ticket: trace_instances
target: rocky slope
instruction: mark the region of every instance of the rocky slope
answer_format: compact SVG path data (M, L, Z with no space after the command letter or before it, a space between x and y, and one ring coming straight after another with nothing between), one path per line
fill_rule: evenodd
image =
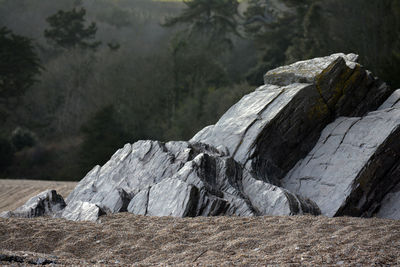
M135 214L162 216L169 215L181 217L194 216L237 215L241 216L266 215L321 214L329 216L349 215L400 218L400 213L394 208L399 200L398 186L400 179L399 137L400 111L397 106L400 95L398 91L392 94L392 90L357 62L357 55L334 54L330 56L299 62L270 71L264 76L265 84L243 98L226 112L216 124L203 129L188 142L173 142L141 141L127 145L115 153L109 162L90 171L67 198L65 209L54 208L53 216L76 220L96 220L103 214L127 211ZM2 216L28 217L25 209L24 213L18 211L3 213ZM52 203L53 198L47 198L47 211L52 211ZM35 211L28 214L40 214ZM31 200L29 208L33 208Z

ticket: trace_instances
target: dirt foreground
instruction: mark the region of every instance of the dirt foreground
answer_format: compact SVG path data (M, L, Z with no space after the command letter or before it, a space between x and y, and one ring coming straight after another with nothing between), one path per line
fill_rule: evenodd
M31 264L80 265L101 265L105 266L116 265L138 265L142 266L163 265L204 265L229 266L233 265L314 266L318 265L333 266L363 266L400 265L400 221L379 219L367 219L344 217L334 218L307 216L280 217L276 216L254 217L209 217L185 218L136 216L128 213L102 216L98 223L86 222L73 222L60 219L43 218L27 219L0 219L0 264Z

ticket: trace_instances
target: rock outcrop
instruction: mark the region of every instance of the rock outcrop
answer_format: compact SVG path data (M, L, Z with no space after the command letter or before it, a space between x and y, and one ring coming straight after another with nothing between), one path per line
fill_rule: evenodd
M255 179L251 174L231 158L226 156L214 148L201 144L191 144L187 142L173 142L163 143L155 141L140 141L131 145L129 144L115 153L108 163L101 167L97 166L82 180L66 200L67 207L60 217L75 220L96 220L101 214L126 211L141 215L164 216L176 216L180 217L195 216L232 215L244 216L269 214L274 215L284 215L308 213L319 214L319 209L312 201L296 196L285 190Z
M0 216L4 218L11 217L16 217L29 218L41 216L53 216L63 210L66 206L66 205L62 196L58 194L55 190L47 190L35 196L30 199L22 206L13 211L9 211L1 213Z
M400 199L400 142L396 142L400 136L400 90L393 93L389 87L357 63L358 56L353 54L335 54L330 56L299 62L269 71L264 76L265 84L244 97L227 111L215 125L208 126L195 135L189 142L172 142L142 141L126 145L115 153L103 167L96 166L85 176L66 200L66 208L54 215L72 220L94 220L106 213L127 212L142 215L178 217L228 215L246 216L265 215L323 214L329 216L349 215L356 216L377 216L400 218L398 206Z
M244 97L223 115L219 121L214 125L206 127L192 138L190 142L199 142L208 144L226 152L258 177L265 181L280 185L280 181L291 168L313 148L323 128L339 116L362 116L368 111L375 110L390 94L390 89L385 83L374 77L359 64L355 62L357 56L353 54L336 54L326 57L303 61L269 71L264 78L266 85L262 86L252 93Z

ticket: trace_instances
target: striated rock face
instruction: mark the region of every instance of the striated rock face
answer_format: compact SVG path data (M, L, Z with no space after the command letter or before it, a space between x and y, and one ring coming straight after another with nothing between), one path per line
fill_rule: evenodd
M0 214L0 217L6 218L9 217L14 217L31 218L41 216L52 216L64 209L66 205L62 196L58 194L55 190L47 190L35 196L30 199L22 206L13 211L4 212Z
M324 129L317 144L311 152L293 168L283 180L282 185L290 191L312 199L317 203L323 214L329 216L348 215L369 217L375 212L380 202L390 188L398 182L400 175L400 126L400 109L393 108L384 110L372 112L363 117L355 117L349 118L341 117Z
M299 62L268 71L264 78L266 84L245 96L227 111L215 125L208 126L195 135L189 142L172 142L142 141L126 145L115 153L103 167L96 166L81 181L66 200L67 207L54 215L72 220L95 220L104 213L129 212L140 215L185 217L192 216L234 215L241 216L269 215L322 214L329 216L350 215L355 216L400 218L399 204L400 198L400 128L400 89L391 94L391 89L356 62L359 56L352 54L335 54L330 56Z
M362 116L368 111L376 109L390 94L390 88L381 81L374 77L358 63L354 62L358 57L353 54L335 54L331 56L296 63L269 71L264 78L266 85L259 88L254 92L244 97L223 115L215 125L207 127L194 136L190 141L206 143L224 151L258 177L265 181L280 185L280 181L291 168L313 148L323 128L338 116Z
M259 215L284 215L308 213L319 214L319 209L312 201L296 196L287 191L272 185L257 180L231 158L211 147L201 144L191 144L187 142L172 142L164 143L153 141L139 141L132 145L128 144L114 154L110 161L102 167L97 166L82 180L66 200L68 206L63 212L61 217L74 220L96 220L100 214L126 211L140 215L163 216L175 216L179 217L194 216L234 215L242 216Z

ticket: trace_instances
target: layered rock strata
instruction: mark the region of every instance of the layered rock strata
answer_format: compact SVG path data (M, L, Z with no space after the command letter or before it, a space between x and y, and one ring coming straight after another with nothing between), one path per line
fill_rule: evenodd
M290 191L312 199L317 203L324 215L331 216L348 215L369 217L374 214L381 201L388 191L399 181L400 173L400 124L400 109L391 108L369 113L363 117L341 117L324 129L318 142L311 152L293 168L283 180L282 185Z

